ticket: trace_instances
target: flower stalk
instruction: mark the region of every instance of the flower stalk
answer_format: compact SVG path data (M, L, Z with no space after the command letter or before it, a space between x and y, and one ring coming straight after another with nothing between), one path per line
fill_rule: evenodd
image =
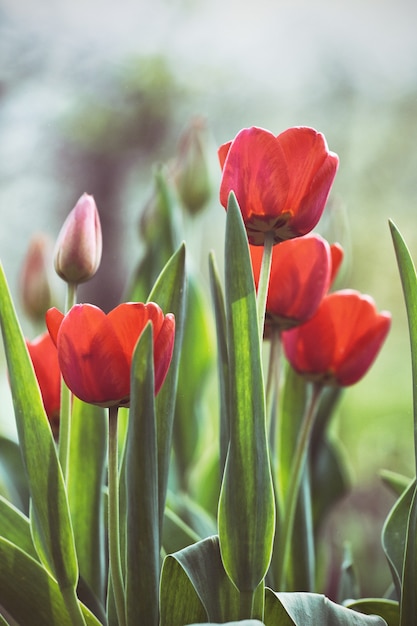
M118 456L118 406L113 406L109 408L109 431L108 454L108 530L109 552L109 567L115 603L119 626L126 626L125 611L125 601L124 586L121 562L120 543L119 502L119 479Z

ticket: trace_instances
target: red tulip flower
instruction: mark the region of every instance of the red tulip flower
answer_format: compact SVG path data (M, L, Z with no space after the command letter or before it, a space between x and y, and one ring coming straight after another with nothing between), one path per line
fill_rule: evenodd
M354 384L362 378L374 361L388 333L391 323L391 315L387 312L378 313L372 299L353 290L341 290L325 296L315 315L306 323L296 328L283 332L282 336L285 354L290 363L297 372L312 381L321 384L346 386Z
M165 315L156 303L122 303L106 315L99 307L88 304L78 304L73 306L65 316L55 308L50 309L46 315L47 326L53 340L57 347L59 364L66 384L75 396L86 402L106 407L115 406L128 406L130 401L130 372L134 348L148 321L153 325L155 393L159 392L167 373L173 352L175 328L175 320L172 314Z
M312 128L306 127L298 127L290 128L277 136L262 128L252 127L240 131L234 140L221 146L218 153L222 171L220 198L222 204L226 209L230 192L234 192L240 207L250 243L254 245L263 245L266 232L273 232L275 243L309 233L317 224L323 212L338 166L338 155L329 151L324 136Z
M32 361L35 373L39 386L46 414L50 422L54 434L57 434L59 426L60 402L61 374L58 359L57 349L47 331L32 341L26 341L27 348Z
M285 241L273 247L270 277L266 305L266 324L276 326L281 330L285 330L305 322L313 316L330 285L332 266L331 248L327 241L317 234L302 237ZM256 289L258 284L263 252L263 247L250 245L250 252Z

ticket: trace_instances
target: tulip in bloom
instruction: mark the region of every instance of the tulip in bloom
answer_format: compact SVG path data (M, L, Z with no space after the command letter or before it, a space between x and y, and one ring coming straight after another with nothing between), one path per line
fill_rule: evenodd
M388 333L391 323L391 315L387 312L378 313L373 300L368 296L363 295L356 291L347 289L328 294L323 300L315 315L303 325L284 332L282 336L285 354L290 363L297 372L317 384L347 386L354 384L362 378L374 361Z
M35 373L39 386L46 414L50 422L54 435L58 435L59 426L60 404L61 374L59 367L57 349L47 331L32 341L26 341L27 348L32 361Z
M55 269L58 275L68 283L77 284L87 281L94 276L100 264L102 252L102 235L100 221L94 197L84 192L68 216L62 227L55 245Z
M273 247L270 277L266 305L266 326L276 326L282 331L304 323L313 316L330 285L332 273L332 256L331 247L325 239L316 234L310 234L303 237L285 241ZM263 252L263 247L250 245L250 252L256 289L258 284ZM342 249L338 247L337 252Z
M175 328L175 320L172 314L165 315L156 303L122 303L107 314L97 307L89 304L75 304L65 316L55 308L50 309L46 316L47 327L57 348L60 367L66 384L75 396L86 402L106 407L115 406L128 406L130 401L130 372L134 348L148 321L153 324L155 383L155 394L161 387L169 367L173 351Z
M312 128L306 127L292 127L277 136L266 130L256 127L240 130L234 140L221 146L218 152L222 173L220 192L220 202L226 209L230 192L234 192L240 207L250 243L254 245L263 245L266 232L273 232L275 243L309 233L317 224L323 212L338 166L338 155L329 151L324 136Z

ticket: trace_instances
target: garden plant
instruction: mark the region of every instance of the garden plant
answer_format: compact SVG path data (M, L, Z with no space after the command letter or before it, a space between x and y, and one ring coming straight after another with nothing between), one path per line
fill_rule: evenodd
M208 298L184 241L181 220L194 221L212 191L198 132L188 135L181 157L172 167L156 169L154 195L140 223L145 252L129 281L124 302L107 312L78 299L79 285L92 279L101 263L102 241L99 210L92 195L83 193L66 219L55 243L54 269L65 284L66 298L62 306L52 306L42 245L30 254L22 287L28 310L43 326L37 338L24 337L4 272L0 270L0 320L18 441L0 438L0 624L26 626L179 626L207 624L254 626L366 625L417 626L417 482L398 475L386 478L398 498L385 523L381 541L392 575L392 586L379 598L355 598L341 562L337 576L338 597L327 597L329 575L320 548L320 531L331 509L347 491L343 461L328 431L341 394L367 374L384 343L391 325L391 313L379 311L371 296L336 286L345 251L337 241L328 242L319 229L340 161L321 133L310 127L292 127L277 135L252 126L218 149L221 180L218 195L219 225L225 214L224 257L220 264L212 252L208 262ZM408 312L414 393L417 388L417 279L410 253L396 225L389 223ZM417 401L414 397L414 433L417 438Z

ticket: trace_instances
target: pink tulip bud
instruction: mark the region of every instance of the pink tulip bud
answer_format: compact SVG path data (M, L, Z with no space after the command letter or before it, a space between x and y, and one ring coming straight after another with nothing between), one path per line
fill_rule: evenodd
M53 270L53 242L46 234L38 233L33 236L29 244L26 255L23 262L20 274L20 296L23 307L28 316L35 322L43 321L45 313L53 304L54 287L53 282L54 275Z
M102 251L102 237L100 221L94 197L85 193L80 198L62 226L55 247L55 269L58 275L68 283L77 284L87 281L94 276L100 264Z

